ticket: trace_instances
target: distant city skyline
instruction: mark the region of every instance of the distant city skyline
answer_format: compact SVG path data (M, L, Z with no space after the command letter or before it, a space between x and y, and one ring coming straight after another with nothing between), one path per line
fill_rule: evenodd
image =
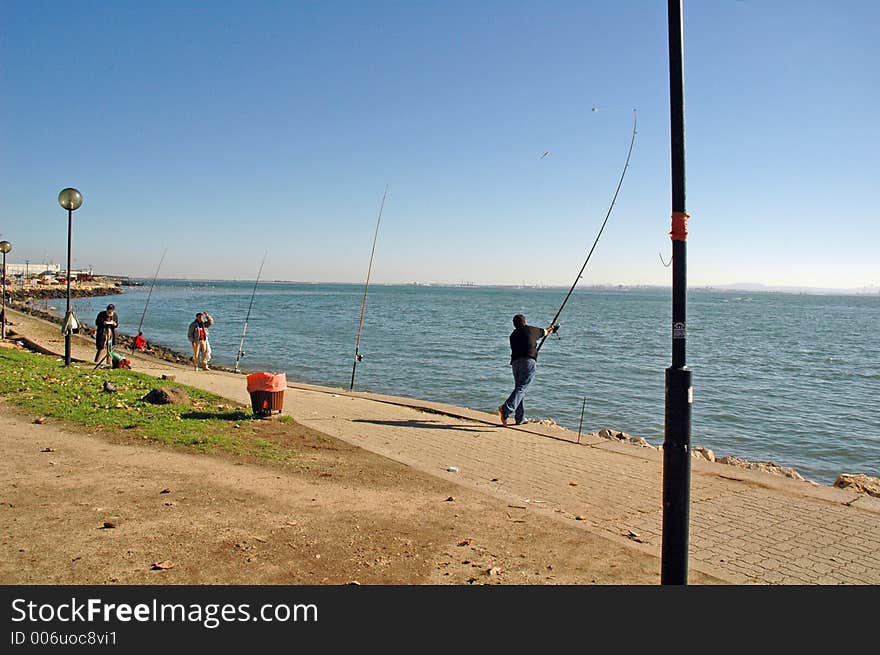
M631 0L613 3L462 1L416 3L332 1L316 4L230 1L217 5L158 1L149 10L132 1L78 3L75 12L61 12L52 4L5 0L0 77L5 95L0 107L0 237L13 243L7 262L51 260L66 268L66 212L56 202L61 188L76 187L85 201L73 214L72 268L150 279L167 248L160 276L194 279L253 279L268 249L263 279L358 283L364 280L383 189L389 185L372 271L372 282L570 286L598 232L623 168L636 109L638 128L631 161L612 214L579 285L671 285L668 49L666 3ZM880 155L868 129L880 100L880 51L875 34L880 4L861 0L839 4L786 0L769 2L683 2L689 286L758 285L836 290L869 289L880 286L880 226L875 191Z
M859 287L840 288L766 285L759 283L735 283L718 285L689 285L689 291L752 292L770 292L839 295L880 295L880 286L874 285ZM424 286L502 288L557 289L565 291L571 288L571 284L563 285L532 284L524 282L520 284L480 284L463 280L458 282L440 281L417 281L371 282L370 286ZM635 289L671 289L671 284L621 284L577 284L574 290ZM366 281L324 281L285 279L260 279L259 285L276 284L344 285L362 287ZM156 284L167 282L255 282L255 278L235 278L161 277L156 279ZM132 280L145 285L151 284L154 278L150 276L134 276L109 272L105 273L93 272L97 276ZM56 264L49 264L49 271L64 271ZM14 265L7 262L7 267L18 272L22 264ZM81 270L92 272L91 268ZM36 275L33 269L30 275ZM8 275L12 276L12 272L8 270Z
M823 287L796 285L777 285L746 281L730 283L697 285L691 282L688 287L697 290L715 289L725 291L766 291L836 293L857 293L880 294L880 285L871 283L865 285L849 287ZM395 280L378 282L373 280L370 284L394 286L416 284L428 286L470 286L493 287L549 288L569 289L573 284L549 284L542 282L498 283L487 282L477 283L472 280L426 280ZM256 282L256 277L237 277L191 276L165 277L159 276L156 281L233 282ZM633 288L640 287L669 288L671 283L577 283L574 288L595 289L621 287ZM271 279L261 278L260 283L343 284L363 285L366 280L345 280ZM97 271L91 265L80 268L71 267L74 272L89 272L99 276L135 279L148 282L154 279L154 275L135 275L111 271ZM37 261L29 261L30 275L35 275L41 267L53 271L64 271L67 264L48 260ZM7 258L7 274L19 273L26 268L27 263Z

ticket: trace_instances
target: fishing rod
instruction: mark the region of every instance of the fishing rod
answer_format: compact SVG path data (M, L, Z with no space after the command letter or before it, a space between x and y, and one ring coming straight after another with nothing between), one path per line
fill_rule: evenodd
M556 314L551 322L551 326L556 326L556 322L584 271L590 259L609 218L628 168L636 134L637 120L637 112L633 108L633 125L631 141L626 159L616 190L614 194L602 225L584 263ZM548 335L546 333L537 346L536 352L539 351Z
M354 359L350 387L349 391L353 390L357 363L363 359L363 355L359 354L359 347L364 319L368 288L375 249L380 224L388 189L388 185L386 184L377 221L366 279L359 324L357 335Z
M158 274L167 252L167 247L163 252L163 253L150 287L138 328L138 334L140 334L151 295L158 276ZM131 349L131 353L134 353L135 348L134 341L132 339Z
M254 286L247 313L244 325L240 344L236 358L234 369L235 373L239 372L239 362L241 357L245 354L243 350L243 345L246 333L248 323L258 283L259 282L268 251L266 251L263 258Z

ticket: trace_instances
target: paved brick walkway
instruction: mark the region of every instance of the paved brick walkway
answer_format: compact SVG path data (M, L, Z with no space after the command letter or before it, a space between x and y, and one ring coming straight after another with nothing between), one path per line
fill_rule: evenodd
M592 434L581 436L559 427L531 424L515 427L500 427L495 416L468 409L415 400L290 383L284 399L284 412L303 424L421 470L506 500L514 511L535 511L550 515L660 557L662 540L662 456L659 451L604 439ZM738 584L880 584L880 500L864 494L701 460L691 461L689 568ZM249 403L244 376L221 372L201 372L135 356L135 369L157 375L173 374L179 382L206 389L237 401ZM90 361L95 348L85 339L74 346L74 356ZM57 342L39 344L52 352L59 352ZM28 317L21 317L22 334L27 332Z
M493 416L458 408L422 404L435 411L448 411L452 415L431 413L396 404L391 412L370 396L295 386L286 395L286 411L309 426L435 475L455 477L460 483L535 510L555 514L616 539L628 541L659 555L662 542L662 454L656 450L607 441L591 434L578 442L576 433L536 426L523 428L499 427ZM842 490L696 460L692 463L689 567L738 583L797 584L880 584L880 499Z

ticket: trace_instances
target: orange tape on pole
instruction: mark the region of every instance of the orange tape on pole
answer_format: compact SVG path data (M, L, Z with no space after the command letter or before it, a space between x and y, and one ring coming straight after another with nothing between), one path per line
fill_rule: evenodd
M672 229L669 234L673 240L685 241L687 238L687 219L689 218L689 214L682 212L672 212Z

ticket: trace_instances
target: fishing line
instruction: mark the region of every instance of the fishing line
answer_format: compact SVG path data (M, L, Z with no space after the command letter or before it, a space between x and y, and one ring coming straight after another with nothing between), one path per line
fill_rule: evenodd
M239 366L240 358L244 355L243 346L249 319L256 291L261 275L268 251L268 249L264 254L253 289L242 332L240 344L235 362L234 371L239 373Z
M151 295L158 276L158 274L167 252L167 247L163 252L162 256L158 265L146 299L144 309L138 327L137 333L140 334L144 320ZM131 353L134 353L135 346L134 345L134 340L132 340L131 349Z
M373 241L366 279L356 343L352 373L349 391L353 390L356 369L358 361L362 361L363 357L359 352L359 347L364 319L368 288L375 249L380 224L388 189L387 183L385 189L381 203Z
M609 218L615 203L628 167L633 147L636 134L637 120L637 112L633 108L633 127L631 141L626 159L618 184L603 222L595 240L587 256L585 261L555 316L551 322L550 326L556 326L556 322L584 271L590 259ZM545 334L537 346L537 351L539 351L548 335ZM594 106L593 111L598 110Z

